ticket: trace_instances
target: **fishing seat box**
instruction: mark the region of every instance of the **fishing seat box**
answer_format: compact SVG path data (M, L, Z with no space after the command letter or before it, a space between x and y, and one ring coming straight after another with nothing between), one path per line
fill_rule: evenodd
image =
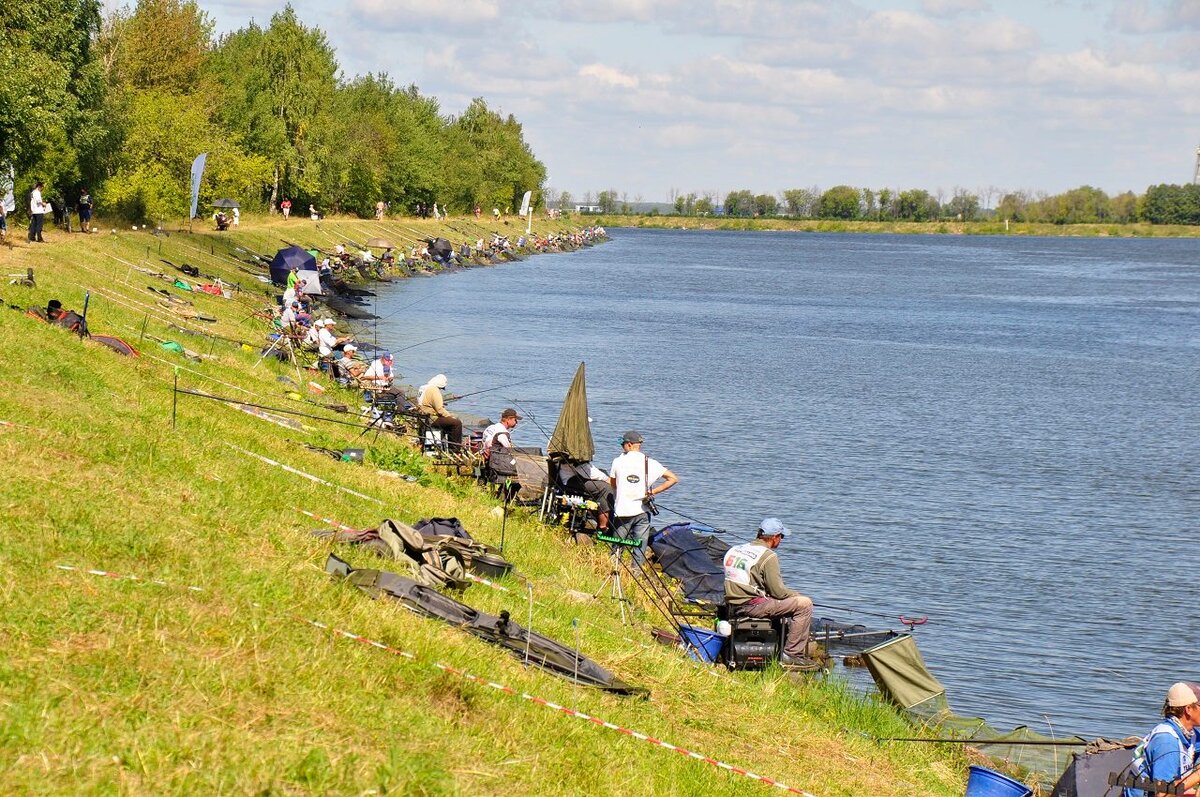
M726 647L726 664L731 669L754 670L763 669L778 658L780 633L776 622L768 618L754 618L733 616L729 620L731 627L730 639Z
M500 556L489 553L474 553L471 557L471 569L476 575L486 578L500 578L508 575L513 566Z

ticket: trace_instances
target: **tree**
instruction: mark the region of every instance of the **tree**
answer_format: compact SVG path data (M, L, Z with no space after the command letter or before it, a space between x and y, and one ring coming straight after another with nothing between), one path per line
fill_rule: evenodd
M122 148L122 158L115 175L105 184L108 200L117 212L128 218L157 220L186 218L190 203L189 178L191 162L197 152L209 152L201 199L206 202L216 195L259 195L271 175L271 163L263 157L248 155L241 150L236 139L210 121L204 109L186 97L165 92L145 92L134 98L130 106L129 131Z
M878 193L878 216L881 220L885 215L889 217L894 217L893 194L892 190L888 188L881 188Z
M861 198L862 214L864 218L870 219L877 215L876 199L874 191L868 188L863 188L861 191Z
M841 185L832 188L823 193L820 198L818 215L823 218L838 219L857 219L860 214L860 195L857 189L849 186Z
M951 199L946 209L950 215L961 221L973 221L979 213L979 197L960 188L955 188Z
M1028 195L1022 191L1015 191L1004 194L1001 198L996 210L998 218L1020 222L1026 220L1026 208L1029 202Z
M569 212L572 208L572 204L573 198L570 192L566 191L562 191L559 197L559 202L558 206L561 211L565 213Z
M676 215L682 215L685 209L686 201L682 195L679 195L674 198L673 204Z
M896 198L895 211L896 218L921 222L936 218L940 212L940 208L936 199L923 189L914 189L900 192Z
M255 23L223 38L209 60L210 73L225 86L217 117L227 129L245 131L247 147L273 162L269 201L273 208L282 193L304 201L318 198L326 184L320 166L330 148L340 146L329 108L336 84L337 65L332 47L321 30L302 25L290 4L272 17L269 27L261 30Z
M105 137L105 121L101 113L104 96L103 70L92 45L100 30L100 0L48 0L34 3L7 3L3 11L4 23L0 27L0 164L11 164L18 176L17 193L22 194L39 179L60 192L81 179L92 180L100 171L97 159Z
M726 197L724 205L724 211L726 216L738 216L749 217L754 211L754 195L748 190L730 192Z
M773 195L767 194L761 194L754 197L754 211L756 216L770 216L775 215L778 205L778 201Z
M101 44L110 83L123 88L138 90L164 90L183 95L195 93L201 84L208 54L212 46L213 21L194 2L182 0L139 0L131 16L126 9L116 11L107 22Z
M617 200L615 192L605 190L599 192L596 204L600 207L601 212L608 214L616 213Z
M700 216L707 216L713 213L714 207L712 198L706 194L695 201L695 213Z

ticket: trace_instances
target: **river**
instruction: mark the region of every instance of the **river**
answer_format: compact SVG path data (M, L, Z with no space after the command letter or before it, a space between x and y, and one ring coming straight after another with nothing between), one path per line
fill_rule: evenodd
M785 578L821 603L931 618L916 634L923 653L957 713L982 716L1001 730L1022 723L1042 732L1116 736L1146 732L1171 681L1200 677L1194 660L1200 638L1192 580L1200 502L1200 244L1195 240L983 237L614 230L611 242L588 250L393 284L380 292L378 337L396 349L442 335L461 335L398 353L397 368L415 385L442 371L459 394L535 378L539 380L465 401L463 409L495 417L512 403L528 416L514 435L519 445L542 445L578 362L585 361L599 466L619 454L618 435L633 427L647 436L646 450L681 477L662 504L747 539L764 516L779 516L793 529L780 551Z

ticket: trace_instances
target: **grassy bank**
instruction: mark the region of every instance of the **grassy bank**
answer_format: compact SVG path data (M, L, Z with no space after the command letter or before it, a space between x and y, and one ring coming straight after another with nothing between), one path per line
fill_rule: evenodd
M1135 224L1084 224L1062 225L1043 223L1010 223L1007 228L1003 221L969 222L939 221L924 222L809 220L777 218L747 218L601 215L583 217L587 222L610 227L717 230L818 232L825 233L866 233L1082 237L1200 237L1200 226Z
M519 513L506 523L507 555L533 583L532 627L581 649L622 678L651 690L649 699L622 698L572 686L450 628L330 581L321 570L328 548L308 533L321 524L297 512L302 508L353 526L375 525L383 517L457 516L483 542L499 541L498 502L473 486L438 475L399 438L362 438L355 429L302 419L309 430L284 429L225 404L182 396L173 429L172 379L181 386L346 421L348 417L289 399L279 378L296 372L231 341L261 342L266 324L250 314L269 302L265 287L238 269L234 247L271 252L284 240L330 246L343 237L448 232L431 221L376 227L367 222L245 219L237 233L68 235L48 230L48 244L0 247L3 274L34 268L38 286L0 285L4 301L25 307L57 298L77 310L89 289L92 333L123 336L147 355L131 360L14 311L0 309L0 330L11 353L1 361L0 424L0 580L6 609L0 622L0 792L8 794L772 794L776 789L434 666L440 663L749 770L818 795L961 795L966 767L960 751L928 745L875 744L859 734L906 735L910 730L889 707L856 697L836 681L794 680L778 671L732 675L704 667L649 641L649 613L624 628L612 602L590 599L608 572L606 557ZM197 311L220 319L212 325L177 316L146 288L168 285L136 269L162 269L162 257L243 286L235 299L188 294ZM509 610L524 624L531 608L522 582L509 578L504 593L474 585L463 600L487 611ZM382 507L247 457L235 445L376 498ZM341 463L303 447L364 445L370 446L368 465ZM314 628L308 618L350 630L413 654L402 657ZM203 356L200 363L163 350L151 338L176 341ZM63 564L138 576L139 580L98 577L57 567ZM386 566L364 555L338 550L357 566ZM322 402L356 401L331 386ZM185 334L180 327L230 339Z

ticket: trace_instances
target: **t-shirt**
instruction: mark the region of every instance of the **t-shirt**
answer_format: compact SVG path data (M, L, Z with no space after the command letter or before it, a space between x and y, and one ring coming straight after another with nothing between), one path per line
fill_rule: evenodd
M488 426L483 433L482 441L483 451L489 453L493 445L497 444L503 447L512 447L512 442L510 432L502 421Z
M322 328L318 335L318 351L321 356L329 356L337 344L337 338L326 328Z
M648 488L663 477L666 469L658 462L639 451L630 451L614 459L610 473L615 482L615 500L614 515L619 518L636 516L645 512L643 504Z
M1155 726L1147 738L1135 751L1133 766L1141 775L1168 782L1174 781L1193 766L1195 757L1194 736L1183 729L1176 719L1167 719ZM1145 793L1141 790L1126 787L1124 791L1124 797L1144 797Z
M369 379L374 378L374 381L390 381L392 378L392 368L384 364L382 359L374 359L365 372L364 377Z

